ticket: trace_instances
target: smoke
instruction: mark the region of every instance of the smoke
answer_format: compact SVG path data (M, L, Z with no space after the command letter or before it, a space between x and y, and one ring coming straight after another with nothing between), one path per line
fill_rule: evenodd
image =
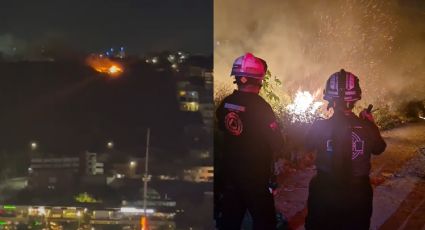
M0 59L16 61L23 60L37 60L60 59L70 59L75 58L82 55L80 51L71 45L69 38L61 34L49 32L31 40L27 39L22 39L13 34L8 33L0 34Z
M22 55L25 51L27 47L27 43L22 40L17 38L11 34L4 34L0 35L0 54L2 58L6 58L15 56L20 55Z
M232 84L229 74L234 59L246 52L251 52L267 61L272 74L277 76L283 81L282 90L293 96L296 90L301 89L313 92L324 87L325 82L330 75L342 68L359 76L363 94L363 103L390 104L398 104L409 100L425 98L425 22L425 3L418 1L350 0L341 1L277 0L256 1L252 0L216 0L215 5L215 56L215 85Z

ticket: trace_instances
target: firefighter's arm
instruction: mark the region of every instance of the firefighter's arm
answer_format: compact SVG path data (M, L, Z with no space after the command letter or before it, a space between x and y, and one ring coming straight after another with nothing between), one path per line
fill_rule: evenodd
M275 127L270 127L270 128L272 132L270 140L270 144L271 148L273 151L273 158L276 159L280 158L284 156L284 137L282 133L282 131L277 122L278 121L275 121L269 125L273 126L277 126Z
M367 122L372 131L371 133L373 139L372 154L377 155L378 155L385 151L386 147L386 144L381 135L379 129L374 120L373 113L372 115L371 109L374 107L370 104L369 107L360 112L359 117Z
M225 129L223 120L222 119L224 111L223 112L224 107L223 104L224 102L222 101L216 111L216 117L215 117L218 129L222 131Z
M373 125L372 130L373 128L373 133L372 133L374 137L373 137L374 139L372 149L372 154L377 155L378 155L384 152L386 148L386 143L383 139L377 126L375 125Z
M279 158L283 157L284 149L284 138L280 126L272 109L269 106L268 111L268 112L265 117L265 133L268 144L271 149L273 153L273 159L277 160Z

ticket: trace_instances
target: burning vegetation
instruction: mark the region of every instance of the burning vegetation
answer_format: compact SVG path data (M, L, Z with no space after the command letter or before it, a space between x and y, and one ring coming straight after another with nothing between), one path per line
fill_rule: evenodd
M101 73L107 74L112 77L117 77L123 73L124 72L124 68L122 64L107 57L95 55L90 55L86 60L86 64L88 65L98 72Z
M301 167L308 166L313 163L313 157L312 153L306 152L304 149L305 136L314 121L318 119L322 119L332 116L333 109L327 110L327 102L322 99L323 96L321 87L313 92L302 89L293 90L292 96L284 90L281 82L278 77L272 77L271 71L267 71L260 94L272 107L284 132L285 140L285 153L289 158L289 163L294 167ZM417 121L425 118L425 100L406 103L404 106L399 106L397 110L391 109L390 105L382 105L376 109L372 110L377 125L383 130L394 128L406 122ZM214 99L216 108L223 98L231 93L232 89L229 85L221 84L215 88L215 94ZM355 106L354 112L357 114L367 107L360 103Z
M219 17L215 17L215 47L214 58L215 84L216 88L231 84L228 74L235 57L247 52L251 52L267 61L269 67L282 83L274 88L271 93L280 97L279 104L271 97L272 104L277 112L283 111L295 116L293 122L297 122L296 114L303 114L317 116L326 115L325 102L321 100L323 87L330 74L342 68L352 72L358 76L363 91L362 100L357 103L357 112L372 103L378 110L374 114L380 128L389 128L408 119L414 115L406 116L406 105L412 101L425 100L425 40L423 36L425 29L425 13L425 4L418 1L377 0L341 1L322 1L314 3L307 0L290 1L268 0L266 4L255 1L244 2L240 0L231 1L219 0L215 3ZM313 118L299 118L309 123ZM425 116L416 114L416 120ZM249 18L243 17L249 13ZM268 91L265 98L270 96ZM273 78L269 82L274 83Z
M347 0L339 1L328 0L313 3L308 0L292 0L288 1L268 0L266 4L258 1L236 1L217 0L215 4L217 17L214 17L215 33L214 66L216 103L232 89L229 71L235 58L246 52L251 52L267 61L268 65L275 75L267 74L261 94L272 106L280 121L286 136L289 152L302 152L302 139L313 121L322 117L327 117L333 112L326 109L327 103L322 100L322 92L327 78L334 72L342 68L354 73L359 77L362 90L362 99L356 105L354 112L358 113L370 104L374 104L373 114L376 122L381 129L390 129L407 122L425 120L425 40L424 36L425 28L425 2L411 0L405 1L360 0L356 1Z
M317 96L319 95L319 91L317 91L313 94L307 91L298 90L296 93L292 103L285 107L287 111L291 116L291 122L299 122L312 123L318 116L320 112L319 109L323 104L323 102L317 100Z

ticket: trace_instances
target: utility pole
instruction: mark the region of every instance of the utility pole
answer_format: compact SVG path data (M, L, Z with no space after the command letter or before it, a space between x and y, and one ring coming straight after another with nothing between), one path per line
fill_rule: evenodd
M150 136L150 128L148 128L147 131L146 143L145 162L145 172L143 178L144 185L143 198L143 204L144 216L146 219L147 214L146 210L147 206L147 184L149 180L148 168L149 154Z

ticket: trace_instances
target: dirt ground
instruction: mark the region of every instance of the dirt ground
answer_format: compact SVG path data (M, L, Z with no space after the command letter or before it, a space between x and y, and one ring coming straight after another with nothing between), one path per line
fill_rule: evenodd
M373 157L372 164L371 180L374 187L374 208L371 223L371 229L404 229L408 230L413 229L425 230L425 122L406 124L401 127L391 130L382 132L382 134L387 143L387 149L382 155ZM289 221L289 225L291 229L304 229L304 219L307 213L306 202L308 195L308 184L310 180L316 173L314 167L310 167L294 170L289 174L283 175L279 178L280 185L276 192L275 201L277 210L283 213Z

